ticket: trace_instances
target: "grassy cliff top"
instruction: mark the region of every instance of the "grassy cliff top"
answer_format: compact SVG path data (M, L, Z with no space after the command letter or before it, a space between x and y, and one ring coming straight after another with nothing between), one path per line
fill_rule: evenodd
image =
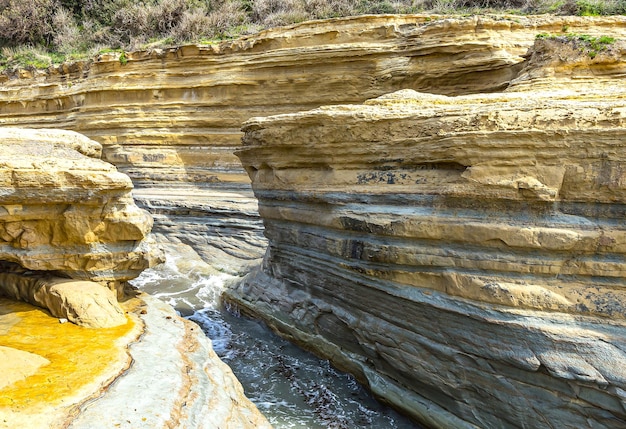
M268 28L296 23L307 20L368 14L405 13L478 14L485 13L583 15L607 15L626 13L626 3L621 0L358 0L95 0L0 0L0 70L11 70L19 68L43 68L63 62L88 58L107 50L136 50L226 39Z

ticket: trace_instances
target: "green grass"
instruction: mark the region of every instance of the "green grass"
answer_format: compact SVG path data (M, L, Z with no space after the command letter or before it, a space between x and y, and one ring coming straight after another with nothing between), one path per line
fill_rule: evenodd
M18 48L3 48L0 54L0 68L5 69L15 69L19 68L30 69L45 69L54 64L56 59L57 64L64 62L66 58L46 52L46 51L36 47L25 46Z
M586 34L577 34L573 33L561 34L553 34L541 33L536 36L537 39L555 40L567 43L574 43L581 51L586 53L591 59L595 58L599 53L605 51L616 42L615 38L605 35L596 37Z

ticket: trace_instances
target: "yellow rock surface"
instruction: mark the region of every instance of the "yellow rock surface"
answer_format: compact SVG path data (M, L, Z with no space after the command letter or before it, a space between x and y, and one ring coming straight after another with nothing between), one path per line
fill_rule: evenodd
M24 377L2 386L0 390L0 427L29 427L57 427L72 414L71 408L96 393L130 365L130 358L126 350L131 341L135 340L141 331L141 323L131 316L127 324L120 327L94 330L77 326L71 323L61 323L44 310L27 304L0 298L0 344L6 347L37 355L46 360ZM5 373L18 363L12 360L1 360L0 372Z
M0 428L12 429L17 428L40 429L63 428L84 429L126 427L136 429L152 429L160 427L176 427L248 429L262 428L269 429L270 425L243 393L243 389L230 370L213 352L210 342L198 326L177 316L172 308L145 294L122 303L129 322L119 328L91 329L60 322L41 309L27 304L0 298L0 357L9 358L0 362ZM21 367L19 374L8 374L17 366ZM22 358L28 356L28 360L14 361L14 357Z
M38 368L51 362L36 354L27 352L9 347L0 346L0 361L3 362L2 367L2 371L0 374L0 389L5 387L36 373Z
M102 54L91 64L64 65L45 72L28 73L28 78L6 78L0 88L0 125L61 128L78 131L103 144L104 159L129 175L136 184L197 183L206 186L233 186L249 182L232 151L240 145L240 125L251 117L305 110L327 104L356 103L404 88L450 95L492 91L505 88L522 66L526 52L539 33L564 33L607 34L617 37L626 35L626 19L622 17L555 17L491 16L457 17L410 15L387 15L324 20L269 30L240 39L207 46L193 46L126 53L127 63L121 65L118 54Z

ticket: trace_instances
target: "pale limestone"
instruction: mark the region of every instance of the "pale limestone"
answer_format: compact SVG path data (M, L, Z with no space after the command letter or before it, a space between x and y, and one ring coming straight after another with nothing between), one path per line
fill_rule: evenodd
M245 396L242 387L226 364L221 361L212 349L211 342L197 325L179 317L171 307L147 295L142 295L141 299L147 304L142 319L146 325L141 341L130 346L130 353L135 363L111 386L93 402L86 403L68 427L72 429L89 429L95 426L124 427L139 429L149 429L161 427L185 428L266 429L272 428L265 418ZM132 403L132 412L128 407Z

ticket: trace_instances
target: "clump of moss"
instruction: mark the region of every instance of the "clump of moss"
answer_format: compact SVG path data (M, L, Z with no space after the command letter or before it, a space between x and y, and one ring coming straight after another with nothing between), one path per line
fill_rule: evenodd
M592 59L596 57L601 52L605 51L616 42L615 38L606 35L600 36L593 36L585 34L581 34L569 33L564 35L541 33L536 36L537 39L542 39L555 40L564 43L574 43L580 50L588 55Z

